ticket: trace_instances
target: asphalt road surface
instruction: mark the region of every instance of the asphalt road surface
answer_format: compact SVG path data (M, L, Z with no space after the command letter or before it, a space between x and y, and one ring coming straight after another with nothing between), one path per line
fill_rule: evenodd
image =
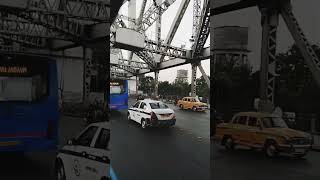
M169 128L158 128L142 129L139 124L132 121L127 121L127 111L116 111L111 114L111 147L112 151L111 162L117 175L119 180L197 180L210 180L210 150L209 127L209 111L204 113L181 110L171 105L169 106L175 110L177 121L176 126Z
M0 153L0 180L22 180L20 179L29 180L54 180L54 163L56 155L56 152L43 152L39 153L28 153L23 156L15 154L5 153ZM79 118L62 117L60 123L60 146L64 145L67 141L79 133L85 126L83 120Z
M225 151L225 149L216 143L212 143L212 165L211 170L212 174L212 178L218 180L258 180L305 180L320 180L320 152L310 152L305 158L301 159L294 158L289 156L281 156L275 159L267 159L261 151L253 151L248 149L242 148L237 149L233 151Z

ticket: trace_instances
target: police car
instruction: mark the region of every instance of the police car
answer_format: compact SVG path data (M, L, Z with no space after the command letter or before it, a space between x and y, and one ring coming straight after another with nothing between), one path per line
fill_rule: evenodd
M110 180L110 152L109 148L110 132L110 127L109 122L92 123L82 131L77 137L70 140L68 142L59 152L56 158L55 165L55 169L56 179L59 180Z
M140 124L142 128L146 128L152 126L167 126L167 127L175 125L176 121L175 112L171 109L165 104L163 102L149 99L145 99L143 100L137 101L132 107L128 109L128 120L132 120Z

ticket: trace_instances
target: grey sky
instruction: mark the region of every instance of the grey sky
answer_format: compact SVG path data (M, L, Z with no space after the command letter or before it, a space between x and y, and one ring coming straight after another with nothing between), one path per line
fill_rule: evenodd
M214 27L224 26L228 25L247 26L249 27L249 50L253 51L249 54L249 59L255 70L259 69L260 62L261 32L260 19L261 17L257 7L253 7L225 14L219 15L214 17ZM293 5L293 10L296 17L299 23L302 28L308 39L312 43L320 43L320 21L319 23L320 15L319 10L320 0L314 0L302 1L296 0L292 1ZM278 49L277 47L278 52L284 52L287 48L293 44L293 40L282 19L280 17L278 32Z
M185 45L187 49L190 49L191 45L189 41L191 37L192 33L192 20L193 16L192 7L193 3L191 1L186 12L182 21L173 40L172 45L180 47L181 45ZM165 39L167 35L177 11L181 3L181 0L176 0L163 15L162 18L162 27L161 32L162 39ZM191 82L191 64L181 66L160 71L159 76L159 81L166 81L173 82L176 76L176 71L179 69L188 69L189 82ZM155 22L154 25L150 27L146 33L148 36L148 38L154 39L155 35ZM210 60L203 60L202 65L205 71L209 75L210 73ZM120 14L127 14L128 10L127 6L129 5L125 4L121 9ZM137 4L137 11L136 13L138 17L142 0L136 0ZM152 1L148 1L146 8L147 9ZM202 76L198 69L197 76L198 77ZM209 37L205 47L209 46ZM149 75L154 77L154 73L149 73Z

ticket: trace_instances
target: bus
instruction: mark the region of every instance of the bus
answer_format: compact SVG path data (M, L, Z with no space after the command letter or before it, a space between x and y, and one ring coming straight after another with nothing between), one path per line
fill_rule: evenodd
M20 55L7 55L1 54L0 57L0 152L21 152L21 153L33 151L53 151L57 150L58 144L58 121L59 117L58 100L58 82L56 61L50 59L39 57Z
M121 110L128 109L128 82L127 80L119 79L111 79L110 82L110 107L109 105L110 110Z

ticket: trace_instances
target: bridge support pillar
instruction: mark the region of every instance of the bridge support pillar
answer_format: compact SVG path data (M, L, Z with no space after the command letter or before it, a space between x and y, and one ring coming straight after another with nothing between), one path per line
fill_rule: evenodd
M264 112L272 112L274 108L274 93L275 81L276 71L275 73L276 65L276 40L277 30L279 18L279 14L278 10L266 7L260 7L260 11L262 15L262 21L261 19L262 27L262 36L261 57L260 80L260 101L258 110Z
M92 65L93 65L92 60L92 50L89 48L83 47L83 58L85 63L84 64L84 83L83 100L85 102L87 102L89 98L90 90L91 81L92 69L93 68Z
M191 82L191 96L194 97L196 96L196 84L197 70L197 66L199 65L195 63L190 65L192 65L192 70L191 79L192 77Z
M158 96L158 87L159 83L158 79L159 77L159 71L155 71L155 96Z

